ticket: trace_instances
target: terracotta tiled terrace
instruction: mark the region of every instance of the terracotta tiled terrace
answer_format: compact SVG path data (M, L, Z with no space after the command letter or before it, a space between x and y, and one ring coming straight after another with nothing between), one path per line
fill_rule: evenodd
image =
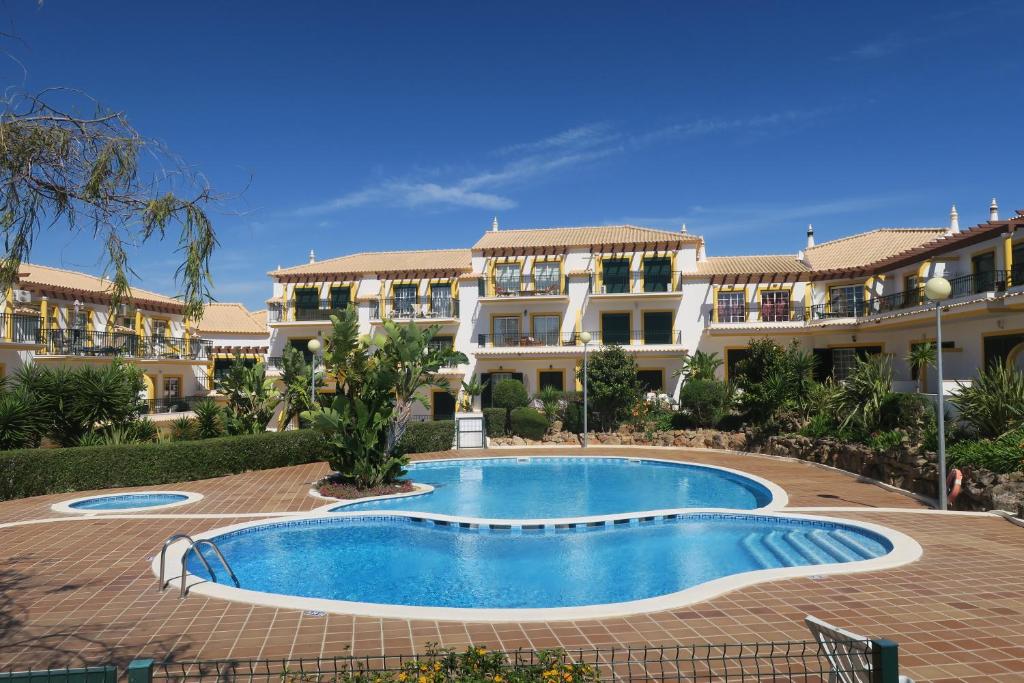
M96 518L53 513L49 505L87 492L0 503L0 670L113 661L123 663L138 656L172 659L323 656L414 652L432 640L448 647L476 643L496 648L595 647L807 639L802 617L809 613L866 635L894 638L901 646L901 671L919 681L1024 681L1024 529L993 515L931 512L912 498L835 471L777 458L710 451L601 448L601 454L645 455L726 466L767 478L781 485L790 496L789 508L879 523L911 535L925 548L921 560L896 569L856 574L782 580L743 588L686 608L615 619L525 624L476 624L309 614L211 599L197 594L181 602L175 591L159 592L148 562L165 538L175 532L194 533L275 513L309 510L324 503L307 496L308 484L327 472L327 465L316 464L153 488L189 490L206 495L202 502L143 515ZM511 455L517 452L504 449L477 455ZM550 449L550 453L579 453L578 449Z

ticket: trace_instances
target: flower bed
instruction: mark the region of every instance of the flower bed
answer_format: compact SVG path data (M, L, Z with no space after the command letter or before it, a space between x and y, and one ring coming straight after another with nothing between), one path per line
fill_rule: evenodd
M346 500L352 500L362 498L408 493L414 491L414 484L410 481L402 481L375 487L361 489L350 483L334 481L329 478L317 483L317 490L323 496Z

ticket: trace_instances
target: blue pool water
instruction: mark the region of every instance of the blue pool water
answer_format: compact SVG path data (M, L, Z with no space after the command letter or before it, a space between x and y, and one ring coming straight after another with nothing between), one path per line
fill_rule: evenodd
M748 510L762 507L771 502L772 494L764 485L741 475L697 465L619 458L553 458L530 458L526 463L513 458L414 463L409 466L407 478L434 486L434 492L416 496L359 503L335 507L331 511L380 510L416 511L491 519L540 519L612 514L634 511L708 507Z
M271 523L214 537L245 589L291 595L373 603L425 606L492 608L568 607L637 600L675 592L724 576L760 569L853 561L882 556L893 548L887 539L867 530L832 522L777 518L738 513L696 513L669 519L558 529L548 527L541 530L474 528L386 516L341 518ZM190 572L209 578L193 555L188 563ZM208 555L216 573L216 559Z
M180 494L155 493L157 494L140 493L138 494L130 494L103 496L88 499L71 504L70 508L86 510L115 510L150 507L171 504L187 500L188 496Z

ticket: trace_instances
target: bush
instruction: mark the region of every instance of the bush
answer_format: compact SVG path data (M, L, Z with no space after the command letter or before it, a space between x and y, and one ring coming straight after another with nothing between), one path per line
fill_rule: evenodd
M936 406L929 397L921 394L899 393L893 393L883 401L881 412L881 426L885 429L903 429L915 435L923 434L936 419Z
M511 411L529 404L529 396L522 382L514 379L506 379L498 382L492 393L492 402L494 406L505 410L505 424L507 429L511 421Z
M670 427L675 430L690 430L695 428L696 426L692 416L684 412L677 412L672 414Z
M547 418L541 413L535 409L527 407L521 407L512 411L511 416L511 430L514 435L533 440L540 440L547 432L549 425Z
M994 362L969 386L960 385L957 395L951 398L951 402L959 409L961 419L971 427L978 437L993 438L1024 425L1024 373L1003 363Z
M69 449L27 449L0 452L0 500L83 490L165 484L314 462L327 459L329 452L323 437L309 429L290 432L215 438L201 441L92 446Z
M991 440L980 440L962 441L951 446L948 453L948 460L951 466L960 467L982 468L997 473L1009 473L1024 470L1024 427L1020 427Z
M878 432L870 436L867 441L867 445L876 451L884 453L898 448L902 445L905 434L903 431L896 429Z
M575 434L581 434L583 430L583 410L582 403L578 401L573 400L566 403L563 413L563 430Z
M617 428L621 422L633 413L643 396L643 392L638 376L638 370L634 357L623 350L620 346L613 345L591 354L587 370L589 377L585 377L582 364L578 369L577 378L582 382L586 381L589 395L588 404L592 415L596 415L601 431L611 431Z
M485 427L487 436L492 438L505 436L507 428L506 411L504 408L483 408L483 412L485 420Z
M696 426L708 428L715 427L730 410L733 402L733 390L727 383L716 380L692 380L685 383L680 389L679 402L681 410L689 414Z
M402 437L397 444L396 451L398 455L443 451L450 450L454 442L455 434L455 420L440 420L436 421L414 422L408 424Z

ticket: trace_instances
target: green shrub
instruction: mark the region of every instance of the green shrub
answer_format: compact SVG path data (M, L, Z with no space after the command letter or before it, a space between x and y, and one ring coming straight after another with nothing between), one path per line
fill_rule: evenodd
M156 485L214 477L254 470L261 470L319 461L328 458L328 449L322 436L309 429L289 432L227 437L188 442L171 442L55 449L27 449L0 452L0 500L74 491L115 487Z
M566 403L563 413L563 430L575 434L581 434L583 430L583 412L582 403L574 400ZM587 427L593 429L592 424Z
M437 421L413 422L407 425L406 429L396 448L397 454L402 455L414 453L424 453L450 450L454 442L455 434L455 420L440 420Z
M867 441L867 445L877 452L887 452L900 447L906 433L897 429L883 431L870 435Z
M492 438L506 436L507 430L506 410L503 408L483 408L483 412L485 420L485 427L487 436Z
M512 411L511 416L511 430L514 435L533 440L539 440L546 434L549 424L547 418L541 413L535 409L528 407L521 407Z
M684 412L677 412L672 414L671 421L671 428L675 430L689 430L694 429L696 425L691 415Z
M517 408L524 407L529 404L529 396L522 382L514 379L506 379L498 382L492 393L492 405L505 410L505 424L507 430L511 421L511 411Z
M960 383L958 392L950 401L960 410L960 419L970 426L978 437L993 438L1024 425L1024 373L1001 362L993 362L969 387Z
M1024 470L1024 426L1003 434L995 439L967 440L953 444L948 451L948 461L951 466L960 467L982 468L997 473L1010 473Z
M172 421L170 428L171 439L174 441L186 441L198 439L198 426L196 420L188 416L182 416Z
M936 406L929 397L921 394L901 393L892 393L884 400L881 409L880 421L883 429L903 429L913 434L923 434L936 418Z
M730 411L733 401L733 390L727 383L716 380L692 380L685 383L680 389L679 402L681 410L690 415L695 425L699 427L715 427L724 416Z
M47 417L30 394L24 391L10 392L0 391L0 449L37 447L47 427Z

